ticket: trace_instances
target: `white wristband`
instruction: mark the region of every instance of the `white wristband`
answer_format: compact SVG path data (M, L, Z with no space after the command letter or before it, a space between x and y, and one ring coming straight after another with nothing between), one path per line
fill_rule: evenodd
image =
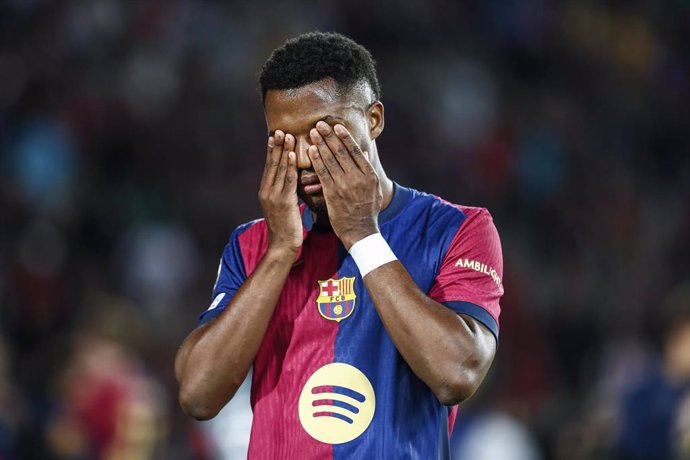
M380 266L397 259L390 247L380 233L376 233L366 237L352 245L349 251L359 269L362 279L370 272Z

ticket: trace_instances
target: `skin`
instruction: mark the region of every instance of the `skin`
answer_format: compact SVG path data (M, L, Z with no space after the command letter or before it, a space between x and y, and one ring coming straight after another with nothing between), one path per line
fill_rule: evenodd
M392 201L393 185L381 166L375 141L384 129L384 109L381 101L375 101L368 85L360 84L343 93L333 81L327 79L297 89L268 91L265 98L265 112L269 131L266 164L260 187L259 198L268 227L269 243L266 254L223 312L214 320L194 330L183 342L176 359L176 373L180 388L179 401L187 414L201 420L212 418L234 395L251 367L302 241L302 226L298 208L298 195L315 214L315 225L334 232L348 250L358 241L378 231L377 215ZM463 401L474 393L488 371L496 350L495 338L487 328L471 317L457 314L422 293L399 261L393 261L377 268L364 277L364 283L374 302L376 310L395 345L415 374L429 386L442 404L451 405ZM322 189L320 193L308 193L306 186L318 179Z

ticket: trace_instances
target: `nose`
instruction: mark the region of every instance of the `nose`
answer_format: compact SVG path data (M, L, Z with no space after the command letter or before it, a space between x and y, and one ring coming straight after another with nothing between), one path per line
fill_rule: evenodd
M312 165L307 152L308 148L311 144L310 143L307 135L302 136L297 136L296 141L295 151L297 158L297 165L298 169L311 169Z

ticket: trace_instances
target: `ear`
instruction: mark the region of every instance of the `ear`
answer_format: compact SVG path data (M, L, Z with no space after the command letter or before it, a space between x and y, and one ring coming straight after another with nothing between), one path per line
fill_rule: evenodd
M385 122L384 111L384 107L381 101L377 101L371 104L367 110L367 118L371 140L377 139L382 132L384 128Z

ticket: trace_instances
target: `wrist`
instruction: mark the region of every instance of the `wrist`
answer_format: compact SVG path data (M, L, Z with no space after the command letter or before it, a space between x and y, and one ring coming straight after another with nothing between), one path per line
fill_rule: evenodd
M393 261L398 260L388 244L380 233L376 232L356 242L348 251L354 260L363 279L369 273L382 265L386 264Z
M264 257L268 259L274 263L282 263L290 264L294 263L296 258L299 253L299 247L296 248L284 245L272 244L269 243L267 250Z
M347 251L349 252L354 244L372 235L379 233L379 229L375 225L370 227L364 228L356 231L352 231L340 238Z

